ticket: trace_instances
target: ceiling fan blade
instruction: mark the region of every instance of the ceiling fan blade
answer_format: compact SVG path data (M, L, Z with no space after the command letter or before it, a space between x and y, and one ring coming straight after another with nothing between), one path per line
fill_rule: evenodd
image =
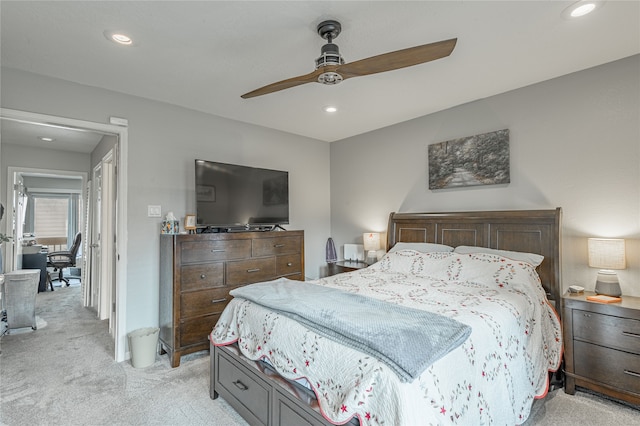
M337 72L345 79L353 77L362 76L394 70L424 63L449 56L452 52L457 42L457 38L442 41L404 49L387 53L348 63L337 67Z
M294 87L300 85L312 82L317 82L318 75L322 74L322 68L305 75L295 77L274 83L268 85L257 89L240 96L245 99L263 95Z

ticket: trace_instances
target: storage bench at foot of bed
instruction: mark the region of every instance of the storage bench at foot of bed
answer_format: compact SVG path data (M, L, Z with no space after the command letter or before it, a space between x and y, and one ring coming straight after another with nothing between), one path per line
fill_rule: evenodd
M213 400L220 396L224 399L251 425L279 426L288 425L332 425L320 413L314 393L308 389L300 385L282 378L266 363L259 361L252 361L240 356L236 345L218 347L211 345L210 352L210 361L211 365L210 374L210 395ZM349 426L359 426L359 421L355 418L348 423Z

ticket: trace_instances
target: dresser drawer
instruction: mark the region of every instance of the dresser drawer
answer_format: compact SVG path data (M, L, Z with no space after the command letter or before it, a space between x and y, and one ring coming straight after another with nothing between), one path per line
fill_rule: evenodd
M220 314L231 299L228 293L229 288L221 288L219 289L214 289L183 293L180 300L181 318L187 318L211 314Z
M229 287L234 286L271 280L275 278L275 273L276 269L275 264L275 257L265 258L239 261L227 262L226 265L226 282Z
M180 268L180 275L181 291L188 291L211 288L220 287L224 286L224 264L220 262L216 263L187 265Z
M580 310L573 310L573 338L634 353L640 354L640 321L632 319L613 316Z
M595 380L609 385L619 389L622 389L640 394L640 355L633 354L579 341L574 341L574 358L575 374Z
M180 322L180 346L187 346L200 343L207 343L209 334L210 334L221 315L218 314L208 316L195 318L184 320Z
M182 263L190 263L223 260L246 258L251 256L251 239L240 239L236 240L214 240L192 241L180 242L181 254L180 259Z
M263 425L269 424L269 418L271 413L270 406L270 389L268 385L241 370L232 362L223 356L218 356L216 366L216 389L224 398L226 393L230 394L234 399L228 401L237 411L242 412L247 411Z
M300 274L302 267L302 259L300 254L294 254L290 255L276 256L276 276L283 276L295 274Z
M270 238L254 239L253 244L252 253L254 257L299 253L301 252L301 236L279 236Z

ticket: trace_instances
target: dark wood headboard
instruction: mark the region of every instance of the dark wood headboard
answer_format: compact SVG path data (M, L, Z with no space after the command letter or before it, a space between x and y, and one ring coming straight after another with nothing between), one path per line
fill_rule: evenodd
M544 256L544 260L537 270L547 294L548 299L554 301L558 312L561 290L561 207L553 210L525 210L427 213L391 213L387 232L388 250L398 242L422 242L444 244L454 247L462 245L475 246L540 254Z

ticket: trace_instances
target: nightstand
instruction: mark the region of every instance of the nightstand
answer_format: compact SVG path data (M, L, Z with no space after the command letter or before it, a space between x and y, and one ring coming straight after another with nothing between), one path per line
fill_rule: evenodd
M574 394L576 386L582 387L635 404L640 404L640 297L622 296L622 302L607 304L587 301L586 297L596 294L591 291L576 295L567 292L562 298L565 357L565 393Z
M328 264L328 276L336 275L340 273L349 272L368 267L367 263L357 261L353 261L343 260L345 261L340 261L333 263Z

